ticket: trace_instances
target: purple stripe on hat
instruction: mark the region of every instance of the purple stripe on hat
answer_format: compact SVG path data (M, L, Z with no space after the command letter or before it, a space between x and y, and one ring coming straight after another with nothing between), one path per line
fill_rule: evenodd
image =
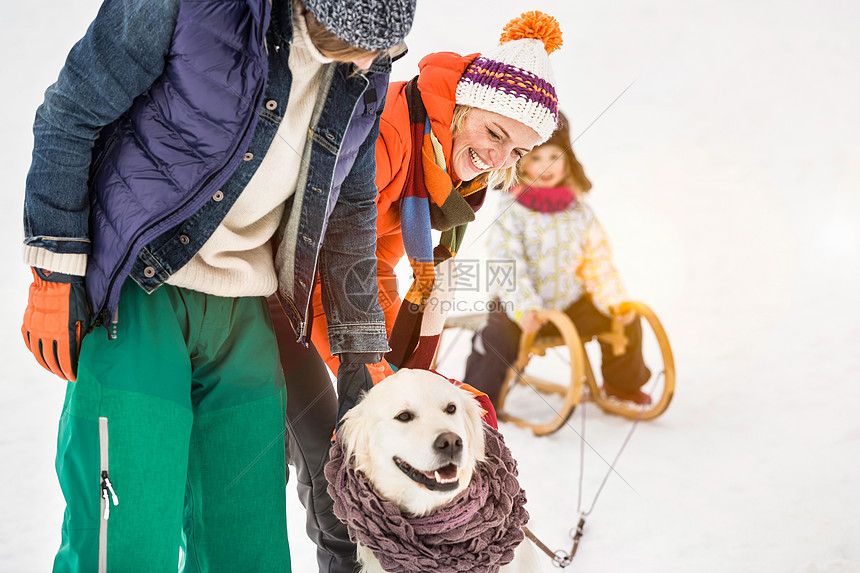
M490 87L492 89L507 93L533 101L550 109L553 115L557 115L557 98L555 90L552 84L530 72L519 67L488 59L484 57L478 57L472 62L463 75L460 81L466 81L471 83Z

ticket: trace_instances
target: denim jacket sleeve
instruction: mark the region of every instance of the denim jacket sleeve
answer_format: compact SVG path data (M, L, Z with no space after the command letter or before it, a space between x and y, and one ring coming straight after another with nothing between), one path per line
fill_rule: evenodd
M320 259L320 274L323 303L326 309L330 347L333 356L349 352L388 352L388 347L384 315L379 303L376 267L376 175L375 145L379 130L379 118L384 105L385 89L383 88L373 127L361 145L352 168L342 183L340 194L329 219Z
M131 107L133 100L147 89L163 71L181 0L105 0L84 36L71 50L56 82L46 90L44 101L37 111L34 124L34 146L31 166L27 177L24 210L25 246L62 254L81 254L90 252L88 225L89 213L88 179L93 147L102 128L115 120Z

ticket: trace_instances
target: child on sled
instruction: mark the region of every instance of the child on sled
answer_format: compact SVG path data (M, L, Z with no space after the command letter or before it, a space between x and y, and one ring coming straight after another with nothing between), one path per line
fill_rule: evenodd
M537 319L536 311L546 309L562 311L570 317L583 340L611 329L616 306L629 299L612 260L607 237L591 208L584 202L584 196L592 187L572 149L567 120L561 114L559 127L550 139L523 157L518 164L519 185L512 188L500 205L501 214L489 231L488 245L495 258L510 261L515 265L515 288L496 286L491 295L499 301L484 327L474 335L472 352L467 362L464 382L488 394L494 403L502 386L507 370L517 357L520 336L547 328ZM615 355L611 344L601 342L604 391L609 396L639 404L650 404L651 398L639 389L650 379L650 372L644 363L641 350L642 332L638 316L632 312L620 317L628 343L623 354Z

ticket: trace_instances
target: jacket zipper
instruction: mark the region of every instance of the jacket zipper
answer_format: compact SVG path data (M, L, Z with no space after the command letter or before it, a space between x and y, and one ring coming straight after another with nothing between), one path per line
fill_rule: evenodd
M108 140L105 144L101 154L95 164L94 163L89 172L93 175L95 175L109 152L118 136L117 135L117 130L115 129Z
M292 298L279 291L280 296L278 298L280 302L285 302L299 319L298 324L295 324L293 317L287 312L287 317L295 333L298 331L297 342L301 342L303 333L305 329L305 321L301 320L301 315Z
M100 507L101 516L99 531L98 567L98 573L107 573L107 531L111 505L118 506L119 501L109 477L108 419L104 417L98 417L99 431L100 469L101 484Z

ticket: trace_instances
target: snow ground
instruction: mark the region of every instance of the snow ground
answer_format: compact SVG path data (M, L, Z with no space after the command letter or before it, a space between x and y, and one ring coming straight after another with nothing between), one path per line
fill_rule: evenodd
M596 504L572 570L614 572L700 572L857 573L860 569L860 486L860 424L855 409L860 397L860 315L854 300L860 275L860 117L860 38L853 32L860 14L858 4L839 0L686 2L679 0L604 2L436 2L420 2L409 55L395 66L395 80L412 76L419 56L439 49L472 53L492 44L507 19L525 9L544 9L560 18L566 46L554 58L562 107L581 136L574 146L595 186L590 200L613 240L617 263L632 294L656 309L672 340L678 372L677 395L665 416L640 425ZM0 36L4 53L0 166L7 175L8 206L0 212L0 257L11 269L0 288L0 357L8 372L0 388L0 572L47 571L58 544L63 502L53 471L56 424L65 388L28 358L18 332L30 278L20 261L22 191L32 142L30 125L43 90L54 80L67 51L97 11L96 0L73 0L50 5L17 2L5 7ZM541 439L514 427L502 426L529 496L533 530L553 548L569 549L568 530L575 525L579 463L579 418L575 414L570 426ZM583 504L589 506L630 422L589 409ZM288 511L295 572L315 571L312 550L302 531L303 510L290 492ZM483 257L481 232L492 220L493 204L488 204L469 233L461 260ZM462 337L439 368L458 377L469 348ZM524 409L547 409L535 396L521 395ZM464 293L463 301L476 301L480 293Z

